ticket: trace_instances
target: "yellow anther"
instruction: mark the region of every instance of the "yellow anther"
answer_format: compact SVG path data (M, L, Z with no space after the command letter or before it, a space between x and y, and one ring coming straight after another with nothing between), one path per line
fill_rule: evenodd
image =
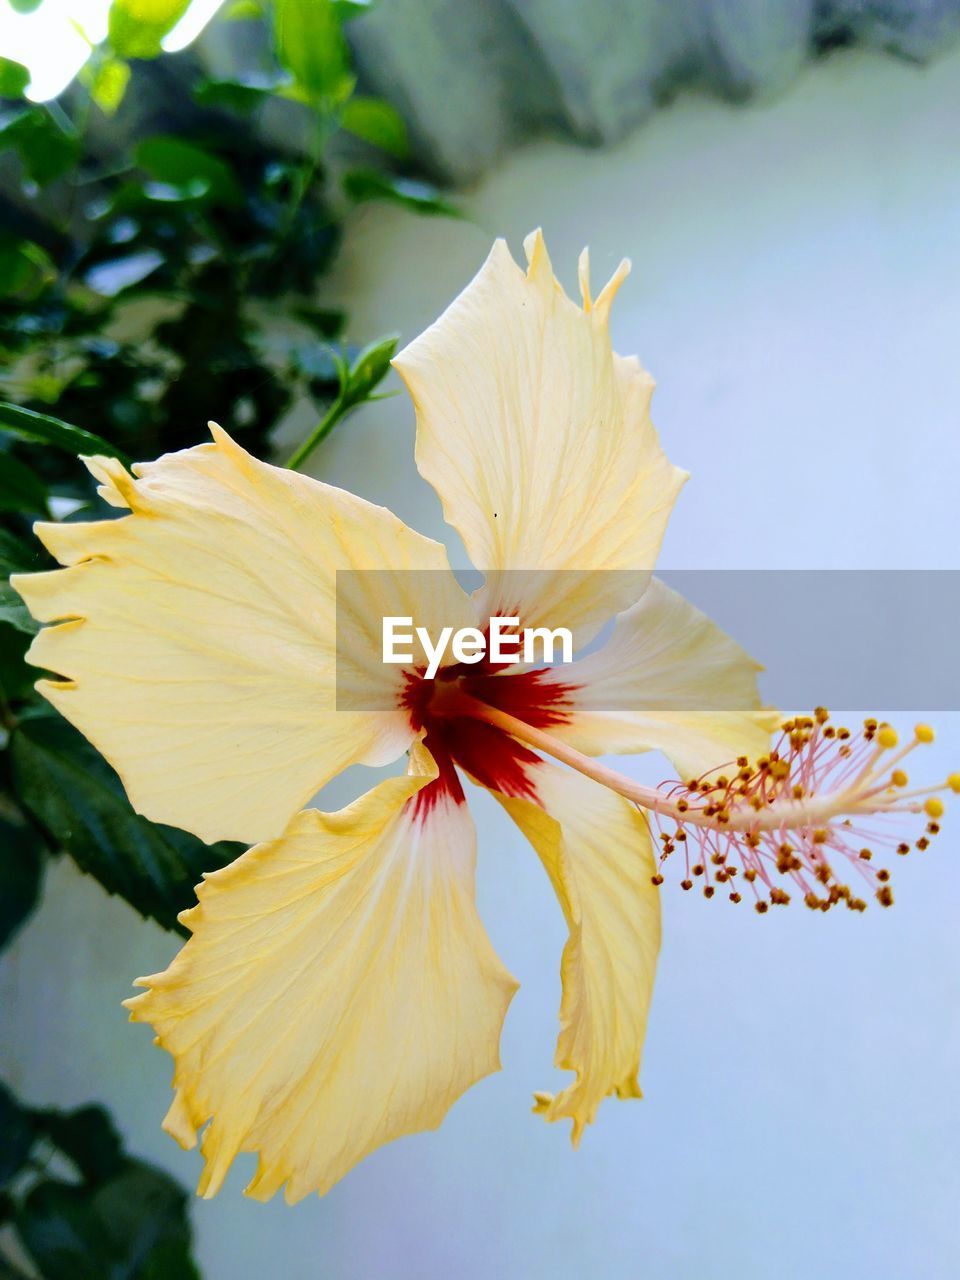
M909 780L908 775L902 770L897 769L891 774L891 784L896 787L903 787L907 785Z
M935 738L935 733L932 727L926 724L918 724L915 728L916 739L921 743L925 744L929 744L933 742Z
M937 797L930 797L927 798L924 804L924 810L930 818L937 819L943 816L944 812L944 806L942 801Z
M954 773L949 776L947 780L947 784L954 793L960 794L960 773Z
M897 746L898 741L898 737L894 729L890 725L885 725L879 729L877 736L877 740L880 746L885 749L891 749Z

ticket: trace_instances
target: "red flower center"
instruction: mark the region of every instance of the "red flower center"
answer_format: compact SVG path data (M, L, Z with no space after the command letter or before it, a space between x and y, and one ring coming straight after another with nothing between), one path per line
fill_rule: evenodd
M485 787L508 796L536 799L535 768L541 757L502 730L457 709L461 694L505 711L533 727L545 729L566 723L570 719L572 686L549 680L547 669L498 674L487 665L456 664L443 669L434 680L426 680L420 671L406 673L402 702L416 731L425 730L424 742L441 771L437 780L421 790L415 798L416 812L424 814L446 795L461 804L465 800L458 769Z

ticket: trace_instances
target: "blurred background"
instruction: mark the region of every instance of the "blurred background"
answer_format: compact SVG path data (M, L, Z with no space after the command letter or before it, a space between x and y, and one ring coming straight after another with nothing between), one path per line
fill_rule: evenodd
M519 254L523 234L542 224L558 276L573 290L579 249L589 243L597 285L628 255L634 270L613 311L613 341L658 377L653 415L670 458L693 471L668 530L662 564L671 569L957 569L960 370L960 4L946 0L634 0L332 0L74 0L0 0L0 546L3 574L43 564L28 531L37 515L88 519L95 501L72 455L96 447L139 459L201 441L213 416L263 458L304 451L304 470L381 503L460 553L413 461L414 415L387 362L466 285L498 234ZM258 1205L240 1195L254 1162L242 1156L217 1201L188 1200L200 1163L161 1133L172 1063L119 1008L134 977L164 968L181 942L170 929L201 871L235 856L133 816L111 770L32 694L23 660L31 624L4 583L0 606L4 794L0 807L0 1079L0 1276L282 1277L297 1280L591 1277L632 1280L956 1277L960 1273L958 841L949 819L939 846L897 867L895 909L818 916L796 907L764 917L664 890L664 947L645 1055L642 1103L606 1103L575 1154L564 1130L529 1115L532 1090L552 1087L563 921L538 861L496 805L477 795L480 910L497 951L522 984L506 1024L502 1072L470 1090L437 1133L406 1138L372 1155L322 1200ZM937 711L938 740L915 770L933 779L960 763L960 714ZM319 797L329 809L370 787L371 771L353 770ZM665 766L643 757L625 768L656 783ZM944 627L934 608L916 628Z

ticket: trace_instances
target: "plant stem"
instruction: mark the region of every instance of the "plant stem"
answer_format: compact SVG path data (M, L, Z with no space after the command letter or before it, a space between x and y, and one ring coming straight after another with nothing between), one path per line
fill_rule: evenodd
M353 406L345 402L342 396L338 396L314 429L286 461L285 466L289 469L299 469L313 451Z

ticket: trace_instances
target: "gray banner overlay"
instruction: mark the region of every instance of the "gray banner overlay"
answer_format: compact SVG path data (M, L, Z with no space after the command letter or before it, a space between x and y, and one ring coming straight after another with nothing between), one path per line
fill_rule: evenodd
M667 570L655 576L715 622L765 668L759 677L763 701L792 712L824 705L837 712L960 711L960 570ZM413 625L425 625L435 639L440 623L456 627L468 624L483 628L491 613L520 613L522 625L571 626L576 637L578 657L598 651L611 635L612 619L600 628L568 616L567 601L585 597L623 609L643 594L649 573L621 573L514 571L486 577L472 570L455 575L463 591L450 590L449 575L432 571L340 571L337 575L337 708L376 710L395 704L391 686L400 668L383 666L381 612L413 616ZM552 600L540 616L525 618L522 601ZM658 689L650 686L637 693L644 709L656 707Z

